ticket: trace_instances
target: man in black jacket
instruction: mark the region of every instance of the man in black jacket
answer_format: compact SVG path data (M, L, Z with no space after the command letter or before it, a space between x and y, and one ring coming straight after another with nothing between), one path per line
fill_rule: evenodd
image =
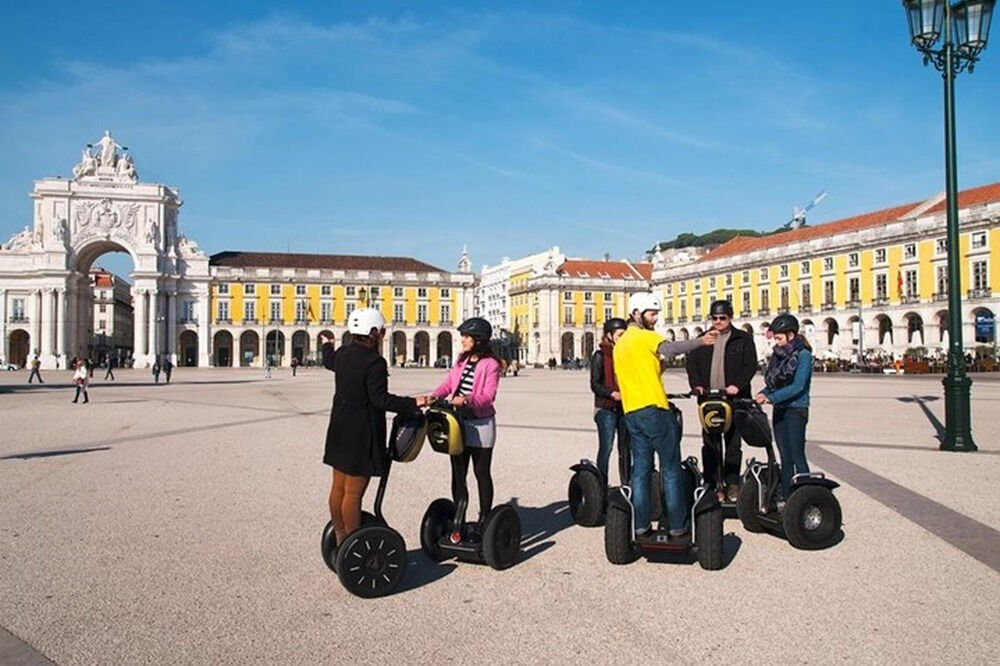
M688 354L686 366L690 387L700 395L710 390L723 390L727 395L744 398L751 398L751 381L758 369L757 353L752 335L732 326L733 308L729 300L717 300L710 305L710 314L713 328L719 333L713 346L700 347ZM726 498L731 502L735 502L738 492L739 475L742 460L741 439L734 423L724 438L723 479L718 479L718 462L715 444L709 435L703 435L702 459L706 481L718 488L724 481Z
M611 318L604 323L602 340L599 347L591 357L590 368L590 384L594 397L595 411L594 420L597 426L599 445L597 465L606 483L608 480L609 462L616 432L618 437L620 468L620 479L624 484L631 464L627 446L627 436L620 394L615 377L612 352L614 344L627 328L627 322L621 318Z

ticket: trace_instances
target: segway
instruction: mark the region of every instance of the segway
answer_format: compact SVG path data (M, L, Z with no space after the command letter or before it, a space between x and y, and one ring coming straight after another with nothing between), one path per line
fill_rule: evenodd
M733 428L733 409L730 396L723 390L712 389L704 392L698 406L698 413L703 433L707 436L714 451L716 460L715 479L715 487L712 489L724 511L729 517L736 517L736 501L728 500L728 489L725 478L724 442L726 434Z
M609 490L605 522L605 555L611 564L630 564L641 556L652 557L667 555L682 555L689 559L695 557L704 570L720 570L723 566L723 510L712 488L705 482L695 457L689 457L681 463L686 504L685 509L690 513L691 527L689 532L680 536L671 536L665 525L654 527L642 535L636 535L631 488L628 484ZM662 498L661 475L657 473L651 481L651 515L654 525L662 512ZM681 436L683 424L680 410L671 403L671 409L677 418ZM689 397L689 394L667 396L672 398Z
M432 561L439 562L453 557L460 561L486 564L497 570L505 569L514 564L520 551L521 527L517 512L512 505L502 504L493 508L481 523L465 521L467 501L456 504L449 498L438 498L431 503L422 518L420 532L422 550ZM461 454L464 449L461 418L452 405L445 400L437 400L426 411L428 426L428 438L434 450L452 456Z
M607 489L609 481L594 462L588 459L583 459L569 468L573 471L568 487L568 502L571 515L577 525L588 527L601 525L604 520L606 505ZM624 482L629 478L631 466L631 455L626 428L622 427L617 430L617 443L620 479Z
M336 573L342 585L351 593L364 598L380 597L392 593L402 580L406 559L406 547L402 536L388 525L382 513L382 506L392 462L410 462L416 458L426 437L427 423L423 414L417 412L413 414L399 414L394 419L387 454L387 467L380 480L374 504L374 513L362 512L361 526L346 536L342 543L337 544L332 522L328 522L321 535L321 552L326 565Z
M736 402L736 419L744 440L748 445L766 449L767 462L760 462L752 458L748 461L737 505L737 514L748 533L768 531L785 537L791 545L799 549L812 550L825 549L835 544L840 537L842 518L840 505L832 491L840 485L819 472L797 474L792 478L789 495L783 506L779 504L780 480L780 465L775 461L771 430L766 413L753 400L741 399Z

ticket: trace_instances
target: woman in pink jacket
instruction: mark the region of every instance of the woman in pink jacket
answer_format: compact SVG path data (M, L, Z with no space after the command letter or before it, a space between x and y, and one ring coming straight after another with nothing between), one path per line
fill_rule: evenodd
M462 323L457 330L461 335L462 353L442 383L433 393L431 398L448 398L463 416L464 449L462 454L451 458L452 468L452 494L456 505L462 500L468 501L467 477L469 464L471 459L477 481L480 506L480 522L486 517L492 508L493 496L493 484L490 469L496 434L496 427L494 403L501 371L500 361L492 354L489 344L492 334L492 326L483 318L471 318Z

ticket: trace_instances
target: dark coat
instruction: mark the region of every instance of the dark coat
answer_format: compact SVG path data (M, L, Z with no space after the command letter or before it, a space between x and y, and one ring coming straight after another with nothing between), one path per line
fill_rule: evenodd
M387 388L388 372L386 361L373 350L357 344L351 344L334 350L332 345L323 345L323 364L336 375L333 404L326 439L324 463L352 476L382 476L387 468L386 423L386 412L408 412L418 410L414 398L397 396L389 393Z
M590 363L590 388L595 397L594 407L611 411L622 411L622 403L613 399L612 396L613 389L605 384L604 369L604 358L602 349L598 348L592 355Z
M739 397L751 398L751 381L758 370L758 361L753 336L742 330L732 326L730 336L726 344L725 351L724 372L727 385L736 385L740 390ZM701 346L687 355L686 367L690 388L702 387L708 389L710 384L711 363L715 346Z

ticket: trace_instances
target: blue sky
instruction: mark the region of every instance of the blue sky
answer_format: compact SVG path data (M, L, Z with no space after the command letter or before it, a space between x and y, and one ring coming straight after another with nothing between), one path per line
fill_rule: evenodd
M822 189L830 195L809 217L814 224L928 196L943 188L942 79L909 47L902 5L894 0L818 2L539 2L403 2L163 3L51 2L42 13L28 2L6 6L0 28L0 235L7 237L30 221L29 191L35 178L69 174L83 147L109 128L132 152L142 179L177 186L184 201L180 227L209 253L230 249L411 255L451 270L466 243L476 267L558 244L570 255L638 258L654 241L720 227L776 228ZM1000 181L1000 136L995 118L1000 102L1000 45L992 44L974 75L960 75L957 86L960 188Z

